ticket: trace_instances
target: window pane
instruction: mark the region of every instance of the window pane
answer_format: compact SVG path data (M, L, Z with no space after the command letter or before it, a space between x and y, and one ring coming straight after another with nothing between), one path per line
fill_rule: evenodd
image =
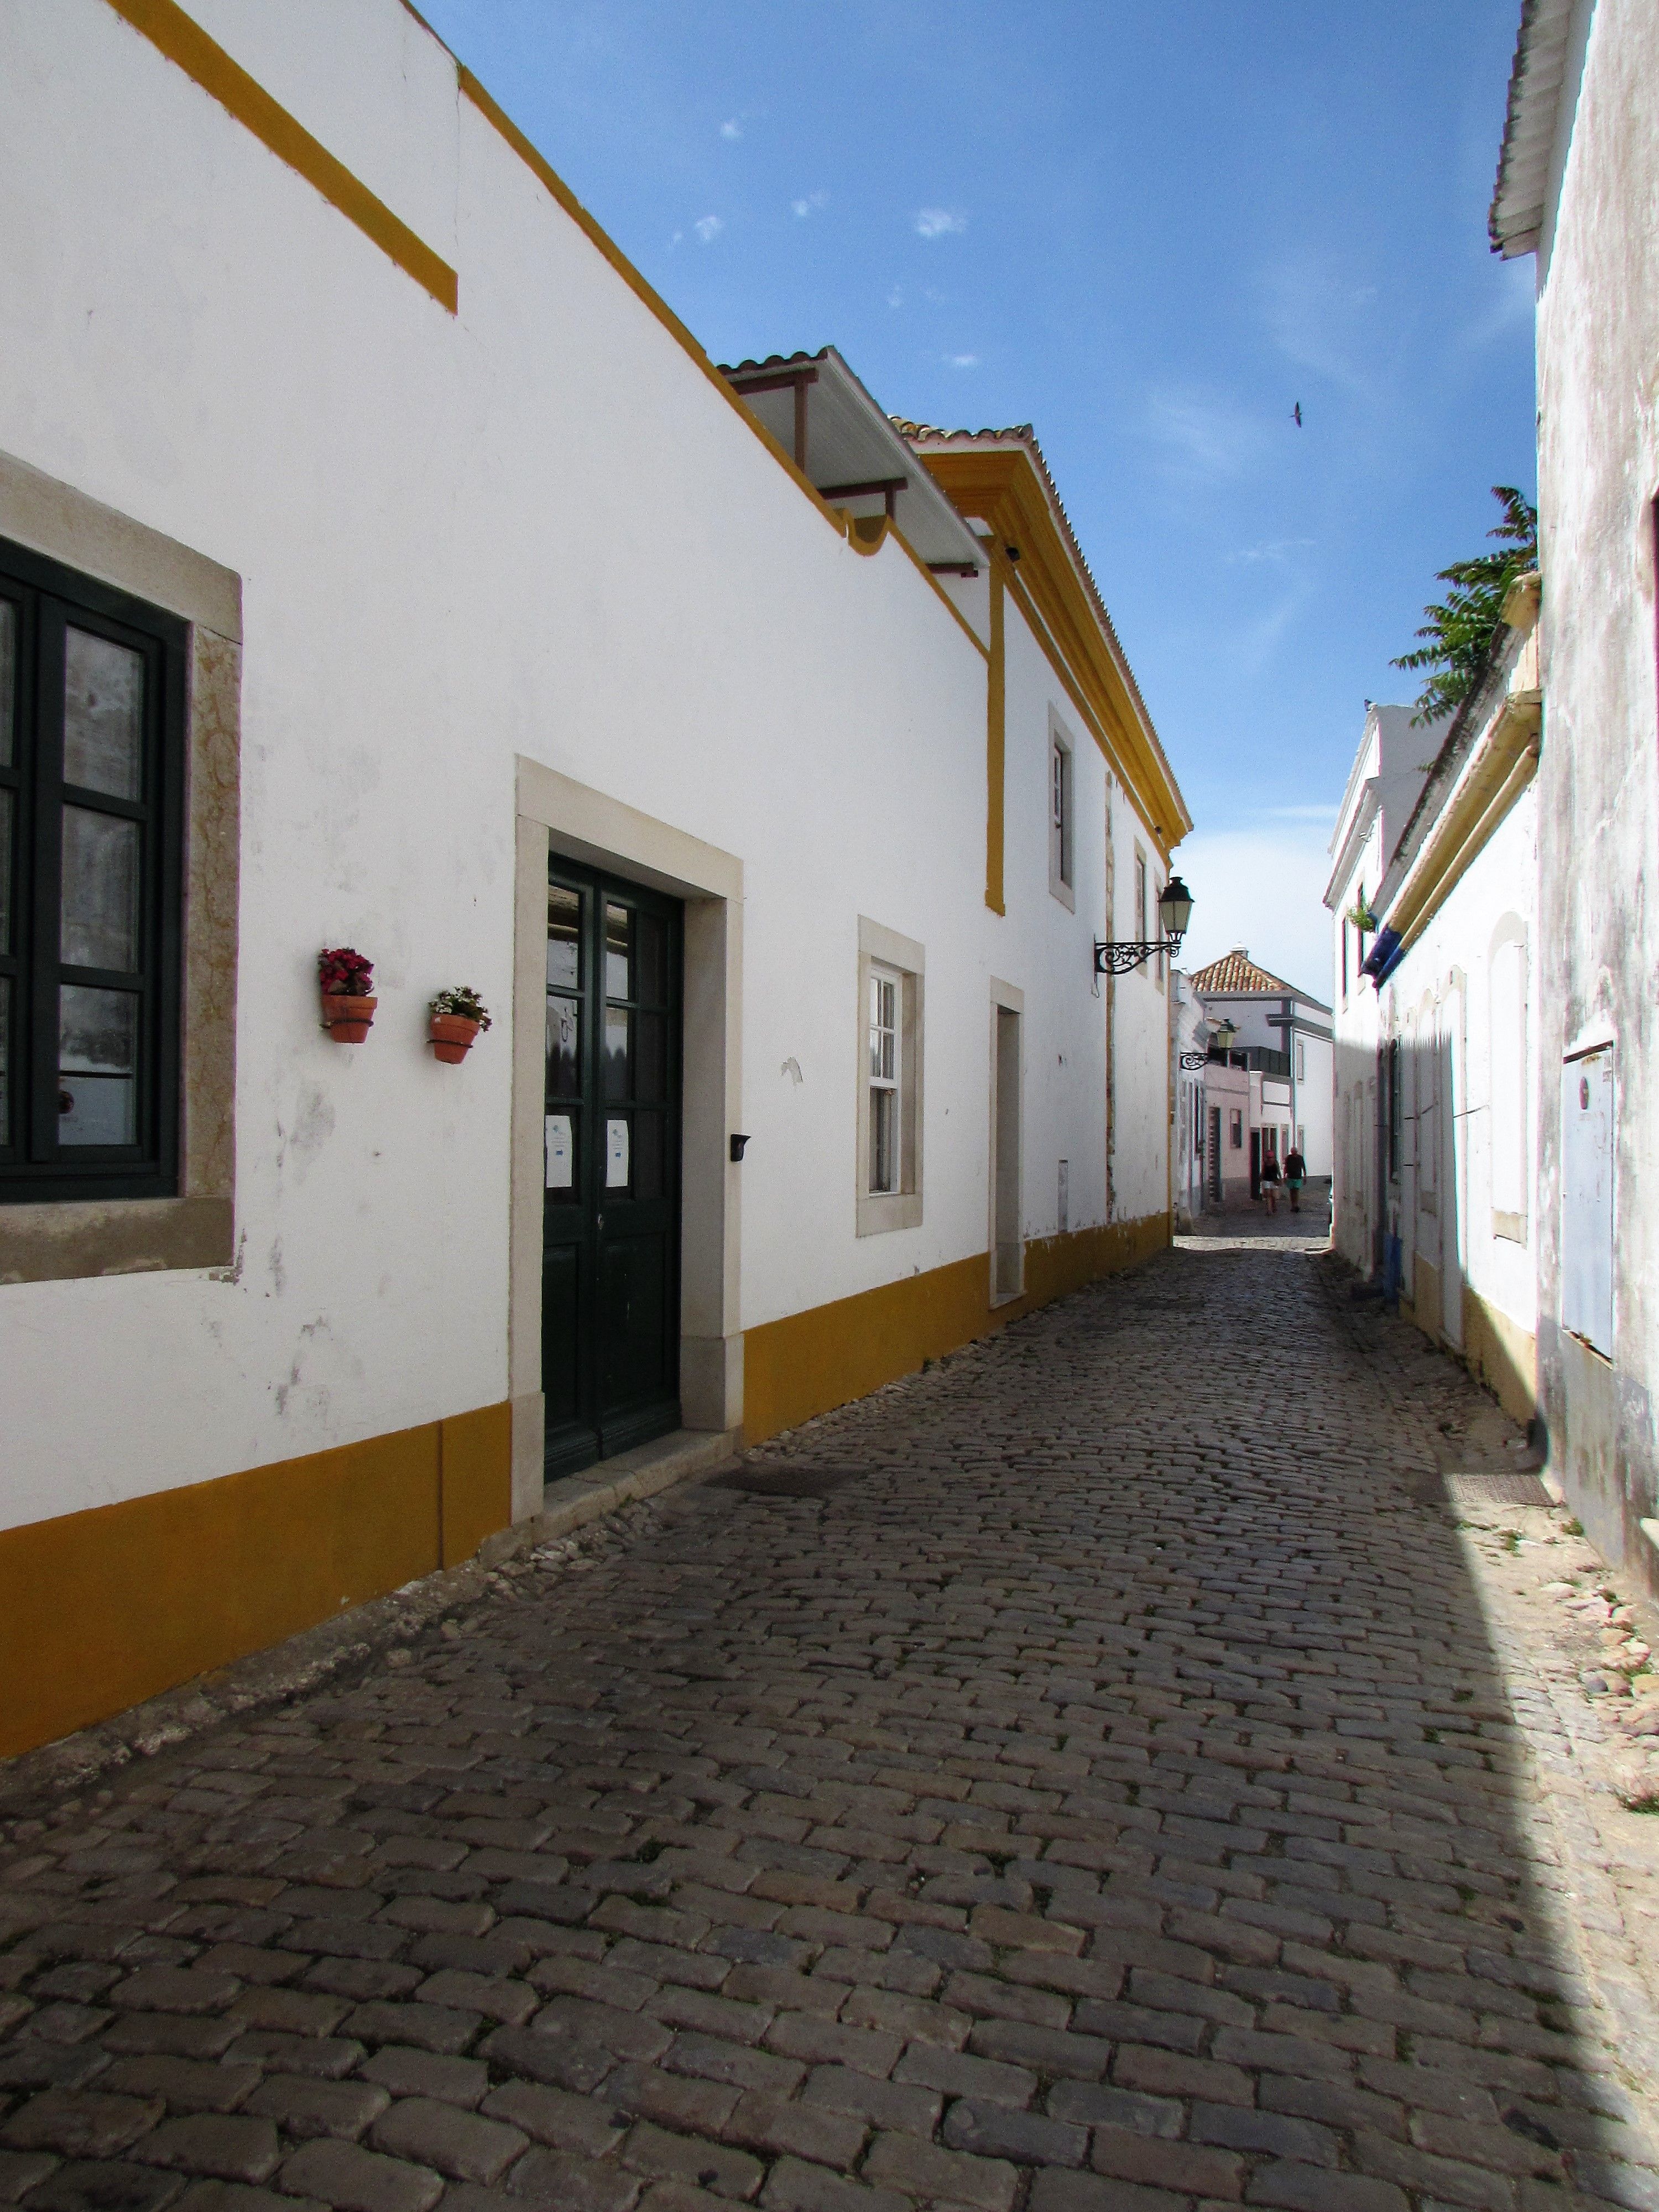
M635 913L635 984L633 996L640 1002L653 1006L665 1006L668 998L668 931L662 918L642 910Z
M549 1100L577 1097L580 1092L580 1003L576 998L549 992L547 998L546 1024L546 1095Z
M627 1010L607 1006L605 1015L604 1054L602 1074L605 1097L611 1099L621 1099L631 1096L630 1015Z
M632 915L629 908L608 902L605 911L605 993L610 997L626 998L629 996L629 957Z
M17 656L17 610L14 602L0 599L0 767L14 765L16 659Z
M11 899L14 811L14 793L9 788L0 790L0 954L12 951L11 921Z
M665 1102L668 1095L667 1018L662 1014L640 1012L634 1015L634 1097L645 1103Z
M127 1145L136 1141L136 1088L138 999L132 994L68 985L60 992L59 1145Z
M64 779L69 784L135 800L141 792L144 665L139 652L69 626L65 633Z
M872 1193L890 1193L896 1190L897 1095L891 1090L873 1090L870 1094L871 1123L870 1160Z
M131 971L138 966L139 825L131 820L66 805L63 813L61 958L70 965Z
M580 988L580 896L578 892L556 884L549 884L547 982L550 988Z
M657 1200L665 1195L665 1115L637 1111L633 1116L633 1197L639 1201Z

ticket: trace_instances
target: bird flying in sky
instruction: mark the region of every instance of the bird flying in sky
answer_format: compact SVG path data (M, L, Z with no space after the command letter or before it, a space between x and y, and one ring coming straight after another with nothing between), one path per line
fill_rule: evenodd
M1293 421L1298 428L1303 427L1303 416L1299 400L1295 404L1293 410Z

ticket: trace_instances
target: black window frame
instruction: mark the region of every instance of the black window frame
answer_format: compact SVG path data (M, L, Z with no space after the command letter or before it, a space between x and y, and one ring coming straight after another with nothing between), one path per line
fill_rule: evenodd
M9 1126L0 1127L0 1204L176 1196L179 1188L188 625L181 617L0 537L0 594L18 605L12 766L0 768L0 783L13 789L11 949L0 956L0 975L11 978L8 1051ZM127 991L139 998L135 1144L128 1146L63 1146L58 1143L58 989L64 982ZM146 663L141 794L134 802L64 783L64 633L70 625L141 652ZM66 804L137 821L140 836L139 962L132 970L97 970L61 959L62 816Z

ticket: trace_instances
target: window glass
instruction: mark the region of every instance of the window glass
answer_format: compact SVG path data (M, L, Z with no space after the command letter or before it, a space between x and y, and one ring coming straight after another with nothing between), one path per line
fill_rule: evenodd
M13 600L0 599L0 767L13 766L15 752L15 726L17 644L17 608Z
M185 777L186 625L178 618L0 538L0 1202L165 1196L176 1188L180 972L182 800Z
M68 965L130 972L138 964L139 904L139 825L131 820L66 804L63 812L61 958Z
M1149 939L1147 886L1148 883L1146 860L1143 855L1137 854L1135 866L1136 927L1138 939L1144 943Z
M869 1186L872 1194L891 1194L899 1189L899 1042L900 977L890 971L872 968L870 977L869 1062L870 1099Z
M9 788L0 787L0 954L8 954L13 951L11 913L13 833L15 817L14 793Z
M580 1096L580 1003L576 996L549 992L547 999L546 1030L547 1094L550 1098L573 1098Z
M137 799L141 786L144 665L139 652L70 625L65 630L64 772L66 783L126 799Z
M66 984L60 992L58 1143L77 1146L125 1146L137 1142L137 998L131 994Z
M605 908L605 988L608 997L626 999L630 996L631 910L625 906L608 902Z
M580 896L577 890L550 884L547 965L547 982L550 989L578 988L580 924Z

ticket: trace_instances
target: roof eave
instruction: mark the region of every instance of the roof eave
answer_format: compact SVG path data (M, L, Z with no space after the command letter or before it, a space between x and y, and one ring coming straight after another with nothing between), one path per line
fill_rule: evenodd
M1507 259L1536 251L1548 215L1553 164L1574 11L1574 0L1522 0L1520 27L1509 82L1505 121L1487 228L1492 251Z

